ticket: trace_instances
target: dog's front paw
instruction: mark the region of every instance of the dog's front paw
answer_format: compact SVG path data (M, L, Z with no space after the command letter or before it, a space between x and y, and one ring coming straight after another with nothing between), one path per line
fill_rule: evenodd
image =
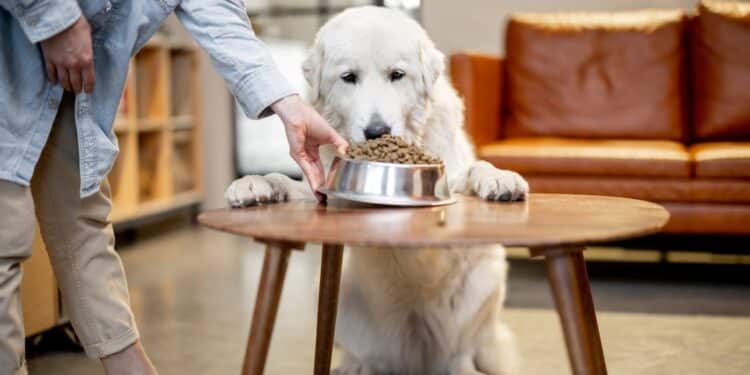
M481 177L478 181L478 185L476 191L477 196L484 200L499 201L509 201L524 200L529 189L527 183L518 173L510 171L499 170L492 174Z
M488 163L482 162L471 171L473 185L475 194L482 199L493 201L511 201L524 200L529 191L528 183L518 173L511 171L498 169Z
M282 201L286 200L287 196L286 191L280 188L277 183L266 177L258 175L249 175L233 181L225 192L225 198L228 205L235 208L249 206L264 203L269 203Z

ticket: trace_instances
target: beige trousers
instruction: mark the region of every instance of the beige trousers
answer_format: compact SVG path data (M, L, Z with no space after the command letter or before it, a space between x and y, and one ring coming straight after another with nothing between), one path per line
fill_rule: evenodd
M121 351L136 341L138 334L130 307L125 275L118 255L114 250L114 233L108 217L111 207L109 184L105 183L97 194L83 199L79 195L80 183L77 142L74 115L74 98L66 93L48 140L34 174L31 188L0 180L0 374L26 374L24 355L24 335L19 294L21 275L20 262L30 256L34 234L35 212L62 296L62 302L71 319L74 328L89 356L99 358Z

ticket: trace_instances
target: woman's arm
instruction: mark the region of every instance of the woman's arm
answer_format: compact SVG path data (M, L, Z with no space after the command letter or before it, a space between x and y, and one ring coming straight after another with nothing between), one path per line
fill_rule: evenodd
M267 48L254 34L246 14L244 4L238 0L183 0L176 10L176 15L201 46L208 52L216 69L224 78L247 116L251 118L260 118L276 112L283 121L290 146L290 155L300 166L314 192L323 182L323 168L318 151L319 146L325 144L333 144L343 153L348 145L311 106L299 98L276 66Z

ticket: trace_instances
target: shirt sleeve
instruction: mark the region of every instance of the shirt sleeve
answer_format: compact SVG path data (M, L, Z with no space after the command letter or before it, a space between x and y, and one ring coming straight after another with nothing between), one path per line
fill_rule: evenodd
M32 43L36 43L49 38L61 32L69 27L83 15L76 0L42 0L34 1L8 0L0 0L0 6L12 14L18 21L24 32Z
M256 119L272 114L269 106L281 98L297 93L278 69L266 46L256 37L251 27L242 0L183 0L175 11L179 20L208 54L218 72L226 81L231 91L248 117Z

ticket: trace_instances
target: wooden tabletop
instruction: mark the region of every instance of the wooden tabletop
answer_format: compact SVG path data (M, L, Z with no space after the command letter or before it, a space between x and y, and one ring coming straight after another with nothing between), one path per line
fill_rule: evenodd
M407 247L437 246L442 247L499 243L508 246L546 247L564 245L581 245L635 237L658 232L667 222L669 214L662 206L644 201L625 198L583 195L547 194L531 194L526 201L510 203L482 201L474 197L460 196L456 204L439 207L415 208L399 208L355 205L334 201L325 206L313 202L299 201L264 205L240 209L221 209L204 212L198 217L199 222L210 228L267 241L309 242L366 246Z

